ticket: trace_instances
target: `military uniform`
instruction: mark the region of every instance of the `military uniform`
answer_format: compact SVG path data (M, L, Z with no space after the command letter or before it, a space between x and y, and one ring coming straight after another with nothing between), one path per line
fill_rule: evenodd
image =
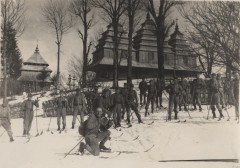
M130 115L131 109L134 111L138 119L138 122L141 123L142 123L141 116L139 113L138 107L138 103L137 92L131 88L133 88L133 85L129 86L132 87L127 91L126 102L125 100L126 104L127 116L127 120L128 124L131 124L130 119Z
M156 103L157 107L163 107L162 104L162 94L165 87L165 82L163 78L161 79L158 78L157 83L157 88Z
M84 95L78 90L77 91L77 92L73 99L73 117L72 124L72 128L73 130L76 122L76 119L79 112L80 115L81 123L85 122L84 121L84 113L86 113L86 107Z
M173 110L175 114L175 118L173 119L178 119L178 114L179 98L179 94L181 93L182 89L180 85L179 85L177 81L174 81L174 83L172 83L166 87L166 90L169 94L169 101L168 116L168 120L171 120L171 114Z
M29 135L29 132L31 128L34 114L33 109L34 104L37 107L39 107L38 101L30 100L29 99L25 100L22 104L23 115L24 123L24 128L23 135ZM30 95L29 95L30 97L32 96Z
M202 79L198 78L199 79L194 79L192 84L193 86L193 102L194 110L198 109L196 107L196 102L199 107L200 112L202 110L201 103L201 90L204 89L205 85L205 83Z
M112 106L110 97L109 92L107 89L105 90L103 90L102 96L99 97L98 102L97 104L99 104L96 106L102 108L104 114L106 114L110 117L111 117L111 113L110 110L111 106Z
M180 98L179 109L181 112L181 108L182 104L184 106L184 110L186 111L188 110L187 107L188 99L189 89L190 87L188 82L185 78L180 84L182 88L182 90L180 94Z
M66 126L66 109L68 105L68 103L67 99L62 96L60 96L57 100L56 102L57 106L57 120L58 130L60 130L60 126L61 120L62 117L62 121L63 127L62 129L64 130Z
M157 90L156 86L154 82L155 81L151 81L149 86L148 89L147 103L145 108L146 112L145 110L145 115L146 117L149 113L148 112L148 108L150 104L151 103L152 114L154 110L154 104L156 96Z
M11 142L14 141L13 136L12 130L11 129L10 114L10 109L8 105L3 105L1 106L0 107L0 127L2 126L7 132Z
M224 91L224 87L221 77L221 75L217 74L217 77L218 89L220 97L220 102L223 108L225 108L226 105L225 100Z
M210 103L213 116L213 118L216 118L215 110L216 110L215 106L216 106L219 112L220 116L219 118L222 118L223 116L222 112L221 101L219 89L219 84L216 78L215 77L215 73L214 75L213 73L212 78L210 81Z
M233 80L230 79L232 78L226 78L225 82L224 83L224 90L225 100L226 106L229 105L234 105L234 99L235 101L234 97L233 88L234 83L233 85Z
M124 101L122 112L122 119L124 119L124 116L126 112L126 111L127 97L126 99L128 90L127 87L127 86L128 85L124 84L124 88L123 89L122 88L120 92L123 97Z
M139 83L140 97L140 103L142 106L142 99L144 99L143 105L144 104L146 104L146 100L147 92L146 94L147 90L147 82L143 80Z
M124 100L122 95L118 92L114 93L111 97L113 106L113 118L115 126L116 127L121 126L120 121L121 123L121 112L124 105Z

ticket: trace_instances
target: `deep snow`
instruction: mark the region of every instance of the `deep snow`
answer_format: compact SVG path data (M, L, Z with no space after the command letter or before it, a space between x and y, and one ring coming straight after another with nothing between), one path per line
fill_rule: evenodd
M237 168L239 163L225 162L157 162L163 160L180 160L203 159L235 159L240 158L239 148L240 150L240 128L234 119L234 108L229 109L231 120L227 122L227 115L224 111L225 119L219 121L211 119L206 120L207 112L207 106L203 106L203 112L194 111L190 113L193 119L189 119L187 112L180 112L179 115L180 120L186 119L187 123L175 123L175 121L165 122L166 110L160 110L156 112L148 117L144 118L144 109L140 110L144 122L149 123L154 119L153 125L138 124L134 114L133 127L119 131L111 128L112 136L112 140L107 142L106 146L110 146L113 152L112 154L106 153L101 153L99 157L95 157L88 154L83 156L77 155L70 155L64 159L64 154L68 152L71 148L77 144L80 138L77 129L78 124L74 130L70 129L71 125L72 116L67 116L67 131L60 134L56 131L57 126L56 122L56 118L52 118L49 132L46 132L50 118L46 118L38 117L39 128L39 132L43 131L43 135L31 138L30 143L25 143L28 139L21 137L23 129L23 119L12 119L12 128L14 135L15 141L11 144L6 133L0 138L0 168L47 168L98 167L109 167L113 168L122 167L127 168L140 167L162 167L166 168L171 167L177 168L198 167L211 167L218 168L222 167ZM36 136L36 118L34 118L31 132L32 136ZM143 152L149 148L153 145L155 146L147 152ZM120 151L122 155L116 156L117 151ZM0 135L4 131L1 126ZM76 153L77 148L71 153ZM124 120L121 125L125 125ZM138 135L138 139L133 141ZM167 104L165 99L165 105Z

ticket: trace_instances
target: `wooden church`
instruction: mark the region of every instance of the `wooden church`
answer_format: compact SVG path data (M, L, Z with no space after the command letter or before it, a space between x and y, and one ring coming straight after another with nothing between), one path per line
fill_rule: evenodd
M132 79L149 78L157 78L157 70L158 66L157 61L157 41L155 33L154 35L155 29L154 22L147 13L146 21L142 24L140 29L136 33L133 39L132 67ZM197 58L191 51L188 43L184 36L179 30L178 24L176 24L174 32L170 35L169 40L165 41L164 46L164 61L165 78L170 79L173 77L174 73L178 76L191 77L195 77L197 74L202 72L201 68L197 66ZM113 30L110 24L102 35L98 42L96 49L93 53L93 61L89 67L89 70L96 72L96 76L98 80L104 81L113 80L113 43L112 39L113 35ZM119 80L125 80L127 77L127 56L128 42L127 33L122 30L124 29L120 26L119 28L121 36L121 39L119 43Z
M52 71L52 70L48 68L49 65L41 55L37 46L34 53L28 60L23 63L23 65L21 69L21 76L17 79L22 82L23 91L28 92L35 92L43 90L49 90L52 83L51 78L50 80L50 75Z

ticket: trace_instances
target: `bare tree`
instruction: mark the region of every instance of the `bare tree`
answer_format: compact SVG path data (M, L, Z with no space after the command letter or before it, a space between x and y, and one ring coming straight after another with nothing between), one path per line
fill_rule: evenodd
M158 12L156 9L156 5L154 1L152 0L148 0L149 3L148 4L147 8L149 12L152 17L155 24L156 32L155 32L157 40L157 45L158 65L158 77L160 78L164 78L164 57L163 52L164 46L164 42L169 33L170 29L173 27L174 23L175 22L168 23L169 21L167 20L171 12L171 9L175 6L179 4L181 2L176 1L166 0L159 0L160 5L159 3Z
M193 35L194 34L198 35L201 42L194 40L191 41L197 46L198 52L205 49L205 54L201 55L202 59L208 58L209 51L213 54L210 58L214 61L213 65L217 66L226 67L226 72L238 70L239 72L239 45L240 15L240 2L225 2L219 1L217 2L201 2L190 4L189 8L181 6L180 11L181 13L187 21L194 28L188 31ZM212 62L208 61L210 59L207 59L207 64L208 68L212 66ZM238 28L238 32L236 31Z
M92 45L92 41L88 42L89 30L93 25L94 15L92 14L91 16L92 6L91 1L89 0L73 0L70 7L70 11L80 19L80 21L83 25L83 30L79 29L78 32L83 44L83 60L82 75L82 79L83 87L85 87L86 86L87 68L89 60L88 59L89 52Z
M68 12L69 8L69 7L66 1L62 0L48 0L41 9L42 10L42 14L47 24L50 28L54 30L56 37L57 50L57 79L56 86L58 89L58 85L60 73L60 56L61 48L60 48L62 44L63 35L66 34L69 29L73 26L72 23L72 19Z
M138 25L140 18L138 16L142 11L144 7L144 0L127 0L127 7L128 25L128 65L127 82L128 84L132 83L132 56L133 40L134 26L135 28L137 23Z
M7 38L7 28L10 23L19 35L21 35L23 32L25 28L25 23L24 25L25 17L25 1L19 0L16 1L12 0L2 0L1 3L1 16L2 20L1 24L2 36L2 54L3 70L4 88L4 92L3 96L5 100L7 96L7 56L6 52L8 39Z
M114 70L113 77L113 88L119 87L118 86L118 68L119 52L118 54L119 43L121 39L120 35L119 34L119 28L121 25L121 20L124 13L127 10L126 5L126 0L93 0L93 3L94 7L98 7L96 8L102 9L103 15L102 15L104 20L111 24L111 25L113 28L113 54L114 52L113 59Z

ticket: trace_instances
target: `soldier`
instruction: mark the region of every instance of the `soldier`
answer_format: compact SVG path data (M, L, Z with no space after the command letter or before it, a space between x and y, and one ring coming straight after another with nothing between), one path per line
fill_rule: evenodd
M102 96L99 97L98 101L97 105L98 103L97 107L100 107L102 109L103 113L108 115L109 119L111 117L111 113L110 110L111 106L111 102L110 98L109 91L112 92L108 89L104 89L102 93Z
M182 90L181 86L178 83L178 82L177 78L174 78L173 83L170 83L166 88L166 90L169 94L169 101L168 116L168 120L169 120L173 119L171 117L172 110L174 111L175 115L174 120L178 119L178 111L179 99L179 95Z
M112 98L113 110L113 118L116 129L117 127L121 127L121 123L120 125L121 119L121 112L124 105L124 100L122 94L120 94L120 90L117 88L115 93L113 94L111 98Z
M97 107L97 101L100 96L98 92L98 88L96 86L92 92L91 92L89 96L89 100L90 112L95 111Z
M143 104L146 104L146 99L147 85L147 81L146 83L145 78L142 78L142 80L139 84L140 96L140 105L142 105L142 99L143 97L144 99L144 103Z
M164 78L158 78L157 81L157 89L156 102L157 108L162 108L163 107L162 104L162 95L163 91L165 88L165 83Z
M189 91L189 87L190 87L188 82L184 77L180 83L180 85L182 89L180 96L179 107L179 111L181 111L181 107L182 105L184 106L184 110L187 111L188 111L187 107L188 97Z
M23 102L22 107L23 113L24 125L24 129L23 134L24 136L29 135L30 135L29 132L31 128L33 118L34 114L33 109L34 104L36 107L39 107L38 100L32 100L32 95L30 92L28 95L28 99Z
M210 103L213 116L213 118L216 118L215 110L216 110L215 106L216 106L219 112L220 116L219 115L219 120L223 117L224 117L222 113L222 108L220 104L221 97L220 99L219 85L218 82L216 78L216 74L214 73L213 72L212 77L210 81Z
M240 121L239 120L239 74L236 72L234 75L233 83L234 97L235 101L234 102L235 108L235 112L236 120Z
M121 91L120 93L122 94L124 101L122 112L122 119L124 119L124 117L126 110L126 105L127 101L126 103L127 100L126 95L127 97L128 88L127 87L127 83L124 83L124 87Z
M151 107L152 111L151 111L153 114L154 110L154 104L156 96L157 89L154 81L152 80L150 80L150 84L148 88L147 105L146 103L145 112L145 118L148 114L149 116L148 108L151 101Z
M82 142L81 143L79 149L79 151L83 156L85 148L89 153L90 153L95 156L97 156L100 154L100 150L106 151L110 151L112 149L105 147L105 145L106 141L110 139L110 134L112 133L108 130L112 125L112 121L107 119L108 118L102 117L104 116L103 112L101 108L97 108L95 113L91 114L90 114L89 118L85 121L86 123L86 125L84 129L84 135L86 144Z
M226 73L226 78L224 84L224 90L225 100L226 106L230 105L234 105L234 98L233 94L234 96L233 89L233 82L232 84L233 80L232 81L231 77L230 73Z
M13 135L11 128L10 115L10 107L9 107L7 99L4 98L3 101L3 103L1 107L0 108L0 127L2 126L7 132L10 139L10 142L13 142L14 141L13 136Z
M138 102L137 93L134 89L133 91L134 86L135 85L131 84L130 85L127 92L126 101L124 102L126 102L127 118L127 123L130 127L131 126L130 117L131 108L134 111L138 119L138 122L141 123L142 123L141 116L139 113L138 106Z
M66 98L64 98L63 93L62 89L61 91L60 89L60 97L56 99L58 100L56 101L57 107L57 123L58 127L57 131L60 131L60 126L61 119L62 117L62 122L63 126L62 129L63 131L66 127L66 109L68 105L68 102Z
M201 78L200 80L200 76L201 75L197 74L197 78L193 80L192 86L194 87L192 88L193 94L193 102L194 110L198 109L196 107L196 102L199 107L199 111L201 112L202 111L201 102L201 90L204 89L205 85L205 83Z
M224 91L224 87L222 81L221 75L222 74L218 73L216 78L218 83L218 89L220 97L220 102L222 106L222 108L225 108L225 100Z
M80 115L81 123L85 122L84 121L84 113L86 113L86 107L84 95L81 93L79 88L77 89L76 90L76 94L73 99L73 117L72 124L72 128L73 130L76 122L76 119L79 112Z

